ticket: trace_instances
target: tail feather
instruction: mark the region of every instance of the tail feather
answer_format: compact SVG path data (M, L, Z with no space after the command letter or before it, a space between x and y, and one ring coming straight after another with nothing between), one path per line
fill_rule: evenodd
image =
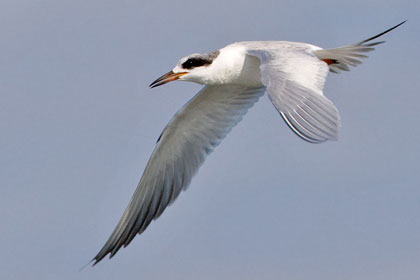
M393 30L406 22L406 20L385 31L367 39L357 43L332 49L324 49L318 50L314 52L317 57L327 63L331 72L338 73L341 71L350 71L349 65L354 67L363 62L360 59L366 58L368 56L362 53L373 51L375 46L386 42L382 41L367 43Z

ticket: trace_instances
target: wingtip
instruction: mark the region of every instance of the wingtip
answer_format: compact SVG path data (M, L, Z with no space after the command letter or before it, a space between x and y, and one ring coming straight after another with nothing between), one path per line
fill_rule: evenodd
M79 269L79 273L80 272L90 265L92 264L92 267L95 265L91 263L94 262L95 259L93 259L91 260L84 265Z
M97 265L100 262L107 256L105 255L101 256L96 256L87 264L92 264L91 266L93 267Z
M90 263L92 268L93 267L101 261L101 259L99 259L96 257L92 259L88 264L89 265Z
M105 258L109 253L110 252L103 253L102 250L87 264L92 264L92 268L93 267ZM112 256L111 254L110 259Z
M390 29L391 30L392 30L398 27L407 22L407 19L403 21Z
M397 28L406 22L408 20L405 20L396 25L376 35L360 42L357 44L362 45L364 45L363 44L373 40L384 35Z

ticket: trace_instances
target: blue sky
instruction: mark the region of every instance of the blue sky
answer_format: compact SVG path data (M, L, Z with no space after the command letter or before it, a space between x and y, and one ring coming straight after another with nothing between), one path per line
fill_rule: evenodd
M0 1L0 220L0 279L306 279L411 280L420 278L420 191L418 158L420 153L420 96L419 91L420 1L223 1L200 2L194 1L22 1ZM342 124L339 141L314 146L301 140L288 129L266 96L261 99L207 160L190 186L166 212L127 247L110 260L106 259L94 268L79 269L95 255L109 236L130 199L161 130L177 110L199 90L201 86L190 83L172 83L152 90L147 87L153 80L173 68L180 57L196 52L213 51L235 41L250 40L285 40L305 42L327 48L357 42L380 32L406 19L407 23L383 38L388 42L378 47L363 64L349 72L328 77L324 92L340 109Z

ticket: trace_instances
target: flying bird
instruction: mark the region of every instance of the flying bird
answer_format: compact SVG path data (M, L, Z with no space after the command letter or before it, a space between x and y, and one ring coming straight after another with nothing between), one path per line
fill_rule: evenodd
M340 125L340 117L337 109L332 102L323 95L323 88L328 72L340 73L358 65L368 52L385 41L372 41L402 25L405 21L377 35L357 43L331 49L324 49L310 44L284 41L253 41L233 43L219 50L203 54L192 54L181 59L173 69L150 84L152 88L177 80L194 82L205 86L195 96L174 115L159 137L155 147L133 196L115 229L101 250L92 260L94 266L107 255L114 256L122 246L127 246L137 234L141 234L148 226L153 219L157 219L169 204L177 198L181 191L186 189L206 158L265 92L283 119L293 132L302 139L310 143L320 143L330 140L336 140Z

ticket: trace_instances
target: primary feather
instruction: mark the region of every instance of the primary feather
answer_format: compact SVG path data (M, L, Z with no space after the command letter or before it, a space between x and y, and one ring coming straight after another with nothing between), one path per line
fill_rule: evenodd
M164 130L149 161L132 199L114 231L102 249L94 258L95 264L102 260L109 252L112 256L123 246L127 246L136 235L144 231L153 219L159 217L165 208L176 199L180 192L188 186L193 176L204 161L205 157L210 153L239 121L242 117L264 92L264 88L246 88L238 86L225 85L225 86L206 86L175 115Z

